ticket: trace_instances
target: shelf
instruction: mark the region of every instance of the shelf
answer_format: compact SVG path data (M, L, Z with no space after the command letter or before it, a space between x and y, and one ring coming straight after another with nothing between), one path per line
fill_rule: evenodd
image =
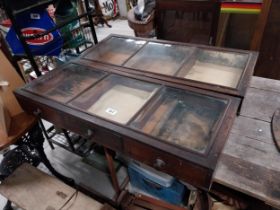
M20 57L25 57L29 60L32 67L37 77L41 76L42 72L39 68L40 64L35 60L34 56L48 55L52 56L48 52L44 52L41 54L36 54L36 50L39 49L39 45L37 48L30 48L27 40L37 39L44 36L56 31L61 28L69 24L74 21L78 21L83 18L87 17L88 22L84 25L83 23L77 30L83 30L83 27L89 27L91 35L85 38L88 42L92 43L92 39L96 45L98 42L96 35L92 18L91 18L94 14L94 9L90 8L89 2L85 1L86 12L80 15L73 16L70 20L65 20L61 23L41 33L36 32L31 36L26 37L22 34L21 27L17 24L17 20L16 15L20 20L20 14L29 13L31 9L41 8L45 8L49 5L54 3L54 0L26 0L18 2L17 0L4 0L3 3L4 10L6 11L7 15L12 22L15 32L23 48L23 53L21 53ZM81 46L75 47L78 54L82 53L86 49L93 45L86 42ZM77 34L75 30L73 35ZM52 40L54 44L55 40Z
M60 147L56 147L54 151L49 148L46 148L46 153L50 161L55 167L58 171L66 176L73 178L77 184L77 185L94 194L97 195L111 203L116 201L118 196L114 189L109 175L84 162L83 163L83 158L68 151ZM117 177L120 184L123 188L126 184L128 176L127 173L126 168L122 166L117 172ZM47 169L41 164L39 167L42 170L49 173Z

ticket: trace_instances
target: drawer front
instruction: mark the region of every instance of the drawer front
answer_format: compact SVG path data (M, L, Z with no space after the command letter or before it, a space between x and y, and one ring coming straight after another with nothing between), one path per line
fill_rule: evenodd
M211 180L212 172L202 167L200 167L185 160L183 160L173 155L164 152L160 150L141 143L131 139L125 139L124 144L124 150L126 155L133 159L141 162L154 168L158 170L166 173L173 176L194 186L205 189L209 189Z
M91 139L97 143L106 147L113 150L117 151L122 152L123 148L123 144L122 139L119 135L96 126L91 123L81 119L74 116L69 113L59 111L45 105L28 100L24 98L20 98L20 103L23 108L27 113L34 114L39 114L41 118L42 118L54 124L59 127L64 128L71 131L76 133L86 138Z

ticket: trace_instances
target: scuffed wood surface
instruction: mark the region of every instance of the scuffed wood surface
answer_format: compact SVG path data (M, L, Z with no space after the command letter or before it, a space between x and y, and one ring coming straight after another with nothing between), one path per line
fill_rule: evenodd
M280 104L280 81L257 77L253 77L249 88L244 99L240 114L235 121L227 142L221 155L213 177L213 181L261 200L276 208L280 208L280 154L277 149L273 140L271 125L271 121L274 113Z
M28 164L25 164L20 167L11 175L0 185L0 193L5 197L10 200L18 206L26 210L57 210L61 207L72 197L76 190L70 187L53 177L49 176Z
M100 203L79 192L75 189L70 187L57 179L44 173L36 168L28 164L23 164L11 175L0 185L0 193L5 197L14 203L19 207L26 210L114 210L109 206L107 206Z

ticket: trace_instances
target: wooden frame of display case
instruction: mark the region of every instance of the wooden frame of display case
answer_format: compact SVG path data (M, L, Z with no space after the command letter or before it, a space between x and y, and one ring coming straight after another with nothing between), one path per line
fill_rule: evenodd
M85 53L80 56L80 61L88 65L98 68L102 69L103 68L108 69L108 68L116 70L135 74L136 75L140 75L175 83L195 87L202 89L209 90L213 91L243 98L244 96L252 75L253 75L254 69L258 56L258 52L251 51L232 49L201 45L160 40L154 40L142 38L126 36L112 34L103 40L97 45L92 48ZM165 44L180 46L192 47L194 48L219 52L235 53L242 54L248 54L248 59L245 68L242 73L236 88L234 88L202 82L194 80L161 74L133 68L123 66L124 64L143 48L146 44L138 49L120 65L117 65L102 61L86 58L89 54L94 52L94 50L101 46L113 37L127 39L140 40L150 42ZM186 64L187 59L186 58L179 68L178 71L181 69L184 64Z
M28 113L37 115L55 124L60 127L70 130L91 139L107 148L117 151L130 157L176 177L197 187L204 189L208 189L211 183L211 179L220 153L223 147L236 115L237 110L240 103L239 98L208 91L165 80L142 76L137 74L132 74L125 71L120 71L106 65L101 69L91 67L92 63L87 64L94 71L105 71L108 75L99 80L101 81L113 74L147 82L157 84L163 88L169 87L179 89L197 94L204 95L227 101L226 106L219 118L214 128L208 148L204 153L201 153L166 142L137 130L133 129L126 124L125 125L92 115L82 110L69 105L69 101L73 101L77 96L74 97L66 103L57 101L45 96L39 92L37 93L32 92L27 88L31 85L35 85L43 81L47 78L53 78L57 72L71 64L64 65L22 88L15 91L16 96L24 110ZM142 111L147 109L147 105L144 105L139 111L135 113L135 116ZM76 61L75 63L81 65L85 63L84 61ZM86 87L79 95L84 93L90 88Z

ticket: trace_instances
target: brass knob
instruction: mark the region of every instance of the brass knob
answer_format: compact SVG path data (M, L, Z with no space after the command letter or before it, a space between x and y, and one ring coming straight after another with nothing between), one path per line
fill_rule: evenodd
M89 138L93 136L94 132L92 129L88 129L87 132L86 136L87 134L87 138Z
M37 116L38 116L42 113L40 109L38 107L34 112L33 110L33 114Z
M154 164L153 164L155 168L160 168L158 169L165 167L166 165L166 163L162 160L158 158L154 161Z

